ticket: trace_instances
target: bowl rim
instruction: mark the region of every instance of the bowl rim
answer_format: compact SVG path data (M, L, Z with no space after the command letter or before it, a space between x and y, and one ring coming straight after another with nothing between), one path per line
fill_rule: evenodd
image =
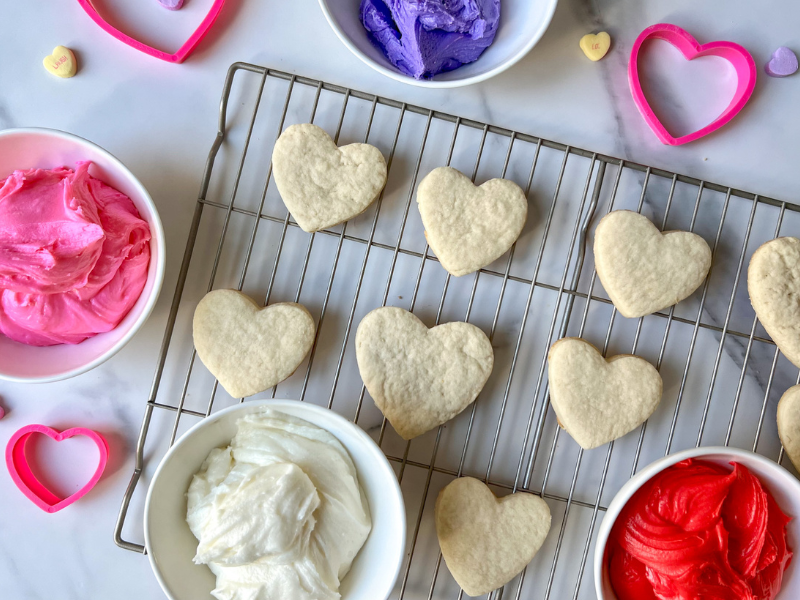
M33 377L21 377L7 374L0 371L0 380L18 383L47 383L65 380L80 375L93 369L117 354L141 328L150 316L159 297L165 275L166 255L166 240L162 222L157 208L150 194L141 182L117 157L97 144L85 138L62 130L42 127L25 127L0 130L0 138L22 134L59 138L82 145L88 146L105 156L121 174L128 178L136 189L141 199L151 211L152 223L148 222L151 229L151 249L153 238L158 241L159 247L153 288L138 319L133 323L128 331L108 350L88 363L57 374Z
M248 410L256 410L260 407L271 407L279 409L286 406L318 414L337 422L350 432L355 440L359 440L376 458L376 467L388 481L392 482L389 490L383 489L386 495L391 494L402 509L396 517L400 538L398 559L393 572L387 580L391 582L387 592L387 599L391 594L391 590L399 575L405 557L406 533L407 527L404 498L396 475L385 454L377 444L362 428L331 409L306 402L292 399L256 399L238 403L207 416L187 430L169 449L160 462L150 482L145 501L143 524L146 554L152 570L162 590L170 600L178 600L169 590L158 566L151 548L150 530L148 526L152 496L155 484L165 466L177 452L178 448L184 444L200 430L208 427L232 413ZM342 441L338 436L329 431L337 440ZM311 423L327 431L326 427ZM364 476L358 471L359 478ZM371 536L374 526L370 531Z
M382 74L397 81L419 87L433 89L446 89L467 86L485 81L509 69L525 57L542 38L552 22L559 0L547 0L550 4L546 17L522 49L505 62L490 70L480 74L461 79L445 80L419 80L377 62L361 51L343 31L334 17L328 6L327 0L319 0L319 4L329 24L344 45L363 62Z
M764 470L771 471L781 479L789 489L794 488L794 493L800 497L800 481L778 463L758 453L739 448L724 446L701 446L673 453L656 460L645 467L625 483L613 498L599 527L595 548L593 569L596 595L599 600L613 600L604 595L602 578L605 551L610 532L620 513L632 496L649 480L662 471L688 458L701 458L708 455L727 455L733 460L743 458L758 463Z

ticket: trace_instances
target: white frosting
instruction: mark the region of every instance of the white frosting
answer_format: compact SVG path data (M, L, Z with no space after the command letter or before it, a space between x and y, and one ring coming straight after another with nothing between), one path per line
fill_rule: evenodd
M337 600L340 583L369 534L371 524L368 505L358 481L355 467L345 448L332 434L312 424L270 409L242 417L237 423L238 431L227 448L212 450L189 486L187 522L199 542L194 562L207 565L218 578L212 595L220 600Z

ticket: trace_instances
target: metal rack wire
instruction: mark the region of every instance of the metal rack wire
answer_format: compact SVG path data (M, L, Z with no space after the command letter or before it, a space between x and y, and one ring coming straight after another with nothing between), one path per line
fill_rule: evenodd
M464 473L479 477L502 493L536 493L547 499L555 519L547 543L524 572L492 596L522 598L594 598L592 576L585 566L592 552L597 521L613 494L643 464L679 448L705 444L735 444L783 461L772 415L779 395L800 377L761 329L747 299L742 270L756 247L773 236L797 233L800 215L798 206L481 123L263 67L238 62L230 67L223 89L217 135L209 154L137 446L135 469L121 506L114 537L118 546L143 553L144 547L123 537L137 530L126 517L141 506L150 469L182 431L219 408L241 400L228 397L197 359L191 344L191 315L198 299L210 289L233 286L269 303L279 298L305 303L318 321L317 337L307 362L288 380L262 396L294 397L326 406L349 417L372 434L395 466L406 500L409 528L407 555L393 598L462 598L462 593L442 565L431 518L437 490ZM453 421L411 442L402 442L368 399L354 363L353 327L370 309L389 304L404 306L433 326L443 320L467 320L488 330L497 354L495 372L476 403ZM666 311L636 320L620 318L600 286L586 245L591 225L604 213L621 207L644 212L662 227L694 230L710 242L714 256L710 277L693 297ZM638 432L586 453L557 427L549 402L545 351L554 340L567 335L585 336L608 353L633 352L653 361L665 379L665 396L657 412ZM367 141L385 151L390 173L388 187L370 210L349 223L308 236L290 218L271 183L270 147L289 123L312 121L326 128L338 142ZM471 174L474 182L497 176L514 179L525 189L531 204L529 224L509 254L476 274L452 279L429 253L417 213L410 208L419 176L445 163Z

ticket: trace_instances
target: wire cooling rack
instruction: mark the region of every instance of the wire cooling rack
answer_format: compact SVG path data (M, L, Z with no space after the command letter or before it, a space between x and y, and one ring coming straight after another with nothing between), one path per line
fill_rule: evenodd
M407 555L392 598L461 598L462 594L441 560L433 522L433 506L439 490L460 474L482 478L498 493L540 493L551 507L553 526L544 546L523 573L492 595L496 598L595 598L590 561L597 525L613 495L638 468L670 452L698 445L732 444L784 461L774 419L777 399L800 378L761 328L748 301L745 278L749 257L760 244L778 235L798 234L800 207L539 138L267 68L237 62L229 69L222 96L217 135L209 154L136 451L135 470L125 495L114 533L118 546L143 553L144 547L125 538L141 536L141 515L146 485L160 457L182 432L214 411L241 401L227 395L196 357L191 340L191 317L197 302L209 289L236 288L266 303L289 300L304 303L318 321L317 338L308 359L291 378L258 397L287 397L326 406L353 420L372 435L394 465L404 493L409 523ZM429 326L453 320L468 320L490 333L496 357L493 375L475 403L453 421L408 443L395 435L360 383L354 352L354 328L367 312L385 304L413 310ZM587 241L590 228L607 211L624 208L640 211L664 229L690 229L707 239L714 253L712 272L700 290L676 307L637 320L620 317L598 283ZM640 429L604 447L585 452L558 427L549 403L545 353L552 342L565 335L584 336L608 354L635 353L653 362L664 378L664 397L656 413ZM382 150L390 167L386 191L367 212L345 224L310 235L300 230L287 212L271 179L270 157L275 138L288 124L311 121L328 130L338 143L369 142ZM530 205L528 222L517 244L502 259L472 275L452 279L430 253L413 199L417 181L433 168L446 164L459 168L479 183L495 176L513 179L526 190Z

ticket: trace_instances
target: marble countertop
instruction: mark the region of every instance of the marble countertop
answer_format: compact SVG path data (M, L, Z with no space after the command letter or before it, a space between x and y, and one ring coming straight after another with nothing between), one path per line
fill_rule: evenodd
M777 46L786 45L800 51L800 6L788 0L719 0L646 3L636 0L561 0L552 25L537 47L513 69L481 85L450 90L423 90L392 81L372 71L345 48L329 28L315 0L229 0L210 35L184 65L176 66L143 56L103 33L74 2L33 1L7 5L0 27L0 129L29 126L59 128L90 139L119 157L148 188L160 211L167 237L168 253L166 278L160 301L145 327L118 355L97 369L66 382L31 386L0 383L0 403L8 413L0 422L0 442L3 446L16 429L33 421L61 428L78 424L102 431L111 442L113 456L105 477L91 494L62 513L50 516L32 506L14 487L5 469L0 469L0 577L5 598L114 598L119 600L164 597L144 556L116 548L111 538L120 502L132 470L132 457L208 149L214 136L220 91L228 66L237 60L261 64L506 127L788 201L800 203L796 166L800 161L800 118L795 111L800 75L780 81L761 74L752 101L738 118L720 132L686 147L666 147L659 143L636 111L627 85L627 56L633 40L644 27L657 22L676 22L701 40L730 39L751 50L760 68ZM147 33L149 40L172 47L210 5L210 0L190 0L180 13L166 13L154 0L133 3L105 0L97 5L119 11L119 20ZM730 82L703 67L693 75L699 83L692 96L701 118L724 107L708 80L726 90ZM81 68L74 79L58 80L44 71L40 60L58 44L74 49ZM577 41L584 33L606 29L614 40L612 52L600 63L590 63L580 52ZM663 110L680 115L688 101L664 90ZM138 540L141 515L135 515L129 531ZM130 4L150 4L136 13Z

